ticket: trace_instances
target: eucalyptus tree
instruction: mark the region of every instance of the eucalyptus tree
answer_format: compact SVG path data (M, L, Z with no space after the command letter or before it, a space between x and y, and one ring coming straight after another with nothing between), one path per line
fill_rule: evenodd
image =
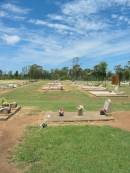
M2 69L1 71L0 69L0 79L2 79L3 73Z
M76 64L78 65L74 65L71 70L72 76L73 79L76 80L80 80L82 76L82 67L81 69L80 65Z
M107 66L108 66L106 62L105 63L104 61L94 66L93 73L95 76L97 80L102 80L103 82L106 78L107 70Z
M31 65L29 69L28 74L31 80L32 79L42 79L43 77L43 67L36 64L32 64L34 65Z
M130 68L127 64L124 68L124 77L126 81L127 79L127 82L130 78Z
M99 68L101 79L101 80L105 80L106 79L107 67L108 66L106 62L102 61L104 62L102 62L99 64Z
M94 76L96 80L100 80L100 69L99 71L100 67L99 69L99 64L98 64L94 66L93 72L93 76Z

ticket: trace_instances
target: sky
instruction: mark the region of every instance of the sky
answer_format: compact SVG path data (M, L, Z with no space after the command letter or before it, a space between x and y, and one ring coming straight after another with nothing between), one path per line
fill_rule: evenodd
M71 65L72 58L79 57L80 59L81 66L86 67L91 67L102 61L105 61L109 63L109 68L111 69L118 64L125 65L130 59L130 0L59 0L0 0L0 69L5 70L21 70L25 66L32 64L42 65L46 69L61 67L65 65Z

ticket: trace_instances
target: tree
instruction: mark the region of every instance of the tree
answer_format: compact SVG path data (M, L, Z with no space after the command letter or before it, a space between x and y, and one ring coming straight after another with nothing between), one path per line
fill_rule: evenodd
M4 71L0 70L0 79L2 79L3 72Z
M17 79L19 78L19 74L18 69L14 74L14 78Z
M13 79L13 73L14 72L10 71L8 73L8 79Z
M92 79L92 73L93 71L91 69L87 68L83 70L82 71L82 78L83 80L87 80L87 81Z
M102 80L103 82L106 78L107 70L107 63L103 61L103 62L100 63L94 66L94 74L97 80Z
M28 79L29 78L28 74L30 67L31 66L26 66L22 68L21 77L24 79Z
M60 71L60 78L61 80L65 80L68 79L69 72L69 68L67 67L63 67Z
M105 80L106 79L107 67L108 66L106 62L101 62L99 65L99 69L101 77L101 80Z
M112 80L111 79L114 74L110 71L108 71L106 76L108 80Z
M125 73L123 75L125 80L129 80L130 76L130 71L129 66L125 66L123 72Z
M99 64L97 65L95 65L93 71L93 75L94 75L96 80L100 80L100 75Z
M81 69L80 65L74 65L71 70L72 79L75 80L80 80L82 75L82 67Z
M31 80L32 79L42 79L43 75L43 70L42 66L36 65L38 64L34 64L30 66L29 69L28 74Z

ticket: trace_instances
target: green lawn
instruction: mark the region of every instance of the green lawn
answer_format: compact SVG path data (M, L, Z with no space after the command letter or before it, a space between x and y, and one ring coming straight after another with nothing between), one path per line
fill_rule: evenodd
M15 89L12 91L8 93L0 95L3 97L5 97L10 101L17 101L20 105L25 106L33 106L39 108L37 109L48 111L48 110L57 111L60 107L64 107L65 111L76 111L76 107L80 104L84 105L87 111L88 110L99 110L103 107L104 101L107 98L97 98L93 96L91 96L86 92L79 91L76 87L72 87L70 86L66 87L70 90L66 91L54 91L46 93L41 92L40 88L41 89L43 85L44 84L48 82L47 81L43 81L36 83L32 84L22 87ZM122 110L130 110L130 98L112 98L112 109L113 111ZM130 93L130 89L127 87L121 89L125 90L129 95ZM64 82L65 84L67 83L65 82Z
M90 126L62 126L60 127L49 127L44 129L35 127L30 127L26 132L25 137L23 141L20 145L16 147L15 153L13 159L19 168L25 170L26 173L130 173L130 133L122 130L103 126L104 127Z

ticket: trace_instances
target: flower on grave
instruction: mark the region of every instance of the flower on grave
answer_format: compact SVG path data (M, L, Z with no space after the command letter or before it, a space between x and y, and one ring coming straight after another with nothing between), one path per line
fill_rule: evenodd
M84 106L83 105L79 105L77 109L80 111L84 109Z
M52 116L48 114L47 117L48 118L50 118Z
M9 104L6 98L3 97L1 102L3 106L4 105L8 105Z

